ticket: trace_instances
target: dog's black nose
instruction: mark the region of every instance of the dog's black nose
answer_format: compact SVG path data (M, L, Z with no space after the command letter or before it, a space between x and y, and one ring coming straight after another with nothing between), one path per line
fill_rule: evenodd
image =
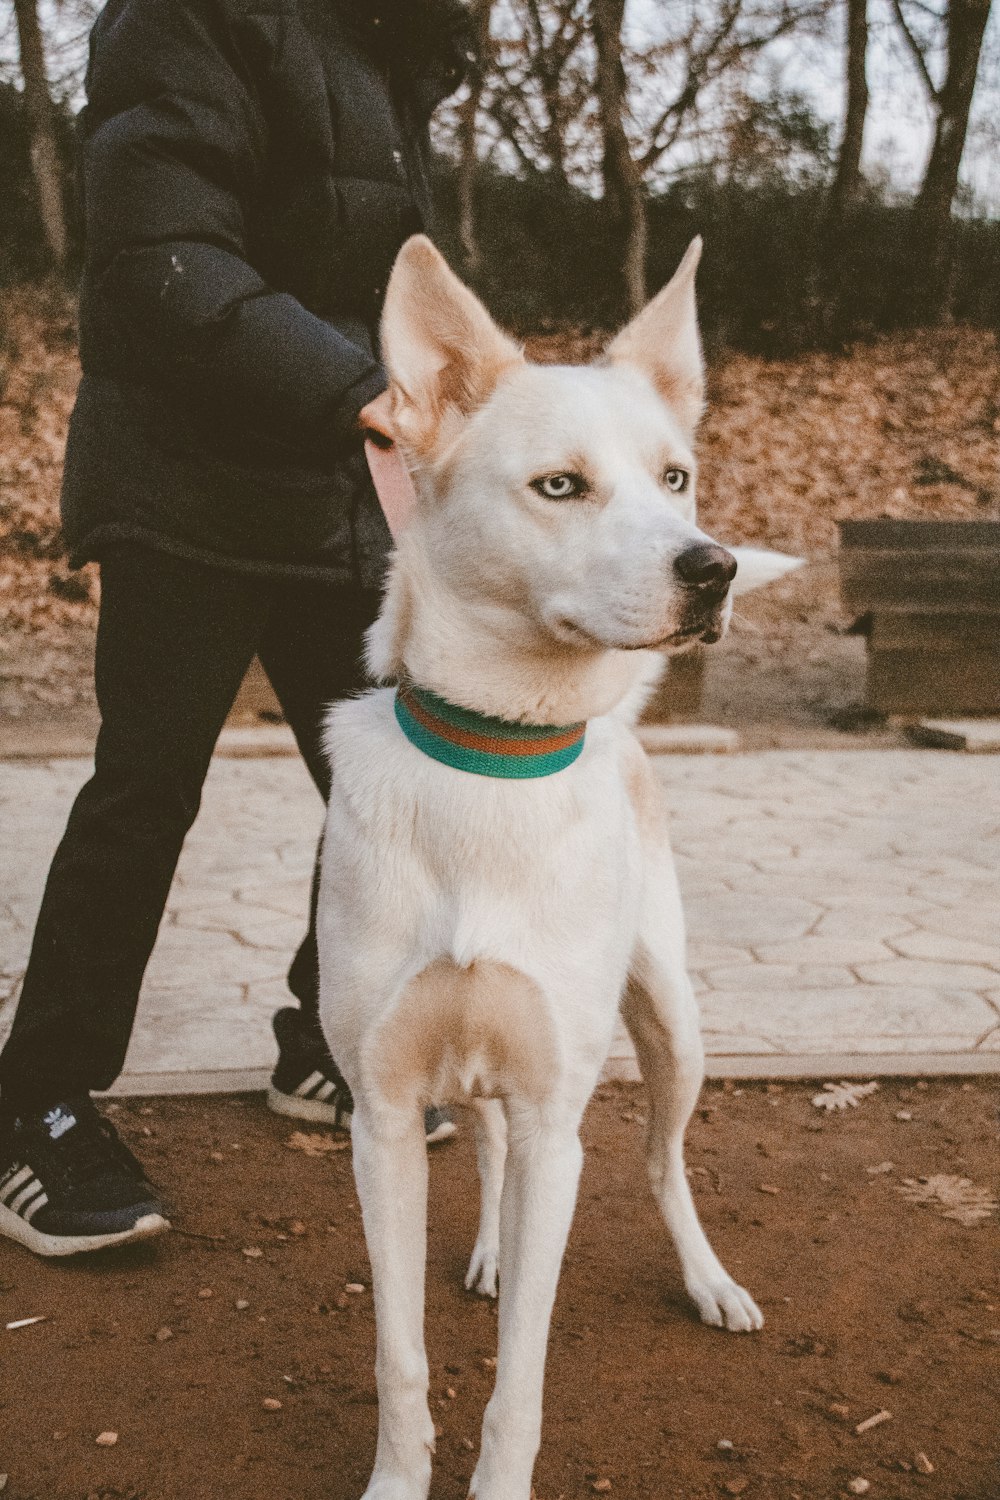
M737 572L737 560L728 550L714 543L701 543L687 548L676 557L674 566L681 580L686 584L703 589L724 592Z

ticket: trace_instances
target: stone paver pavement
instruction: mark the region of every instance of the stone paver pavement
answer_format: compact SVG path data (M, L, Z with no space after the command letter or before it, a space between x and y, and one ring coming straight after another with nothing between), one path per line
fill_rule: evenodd
M688 915L690 964L700 999L710 1072L717 1075L788 1075L1000 1071L1000 760L927 751L772 752L725 757L669 756L656 761L673 809L673 837ZM283 975L301 933L321 805L298 760L215 760L208 780L201 815L187 842L147 980L122 1088L137 1092L261 1086L273 1059L269 1016L286 998ZM49 859L88 764L76 760L0 764L0 1035L5 1034L16 998ZM608 1071L629 1077L635 1066L623 1035L616 1042Z

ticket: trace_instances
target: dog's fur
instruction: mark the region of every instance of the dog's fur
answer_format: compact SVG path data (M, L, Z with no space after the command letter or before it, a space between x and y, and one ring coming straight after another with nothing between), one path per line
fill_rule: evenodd
M685 1176L681 1140L704 1074L697 1009L685 968L683 920L659 785L628 725L671 649L724 628L729 602L682 584L672 564L685 547L710 540L695 528L693 436L704 393L694 294L697 242L671 282L616 339L600 366L532 367L423 237L414 238L399 254L382 322L397 442L414 472L419 504L395 551L381 615L369 636L369 667L384 682L405 677L456 704L510 720L559 725L589 720L584 752L571 767L542 780L506 781L460 772L427 757L403 736L394 718L391 687L334 708L327 733L333 772L319 910L322 1023L354 1096L353 1157L374 1279L379 1405L378 1453L365 1500L426 1500L434 1442L423 1331L427 1167L420 1112L430 1102L473 1101L482 1187L481 1220L466 1285L500 1298L498 1367L471 1491L480 1500L528 1500L540 1432L543 1371L550 1315L581 1169L580 1120L606 1058L620 1009L631 1033L650 1095L648 1162L653 1190L676 1245L687 1290L704 1321L741 1332L762 1326L759 1310L718 1261L699 1223ZM536 493L530 481L567 472L583 476L585 494L560 501ZM672 468L691 474L686 492L675 495L662 478Z

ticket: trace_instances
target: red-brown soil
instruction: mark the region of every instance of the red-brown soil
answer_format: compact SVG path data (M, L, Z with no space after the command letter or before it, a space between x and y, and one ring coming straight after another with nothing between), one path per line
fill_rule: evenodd
M599 1492L636 1500L833 1500L867 1479L871 1500L995 1500L999 1493L1000 1298L996 1217L969 1228L902 1199L901 1178L952 1172L997 1192L998 1093L991 1083L933 1081L923 1086L886 1083L858 1109L827 1116L809 1104L815 1085L708 1086L689 1133L689 1161L700 1210L723 1260L758 1296L768 1320L763 1334L732 1337L695 1322L643 1177L641 1091L602 1087L585 1122L587 1163L555 1315L548 1368L544 1442L536 1473L537 1500L579 1500ZM116 1122L176 1203L178 1231L151 1246L64 1263L40 1262L11 1244L0 1243L0 1468L10 1500L358 1500L367 1480L374 1445L373 1320L369 1274L347 1150L317 1159L287 1148L292 1123L267 1114L259 1098L138 1101L117 1106ZM477 1213L469 1130L433 1155L427 1320L433 1409L439 1432L433 1500L464 1500L491 1376L496 1310L460 1289ZM854 1427L884 1408L892 1418L859 1437ZM4 1324L36 1314L48 1321L9 1332ZM119 1434L114 1447L95 1443L105 1431Z

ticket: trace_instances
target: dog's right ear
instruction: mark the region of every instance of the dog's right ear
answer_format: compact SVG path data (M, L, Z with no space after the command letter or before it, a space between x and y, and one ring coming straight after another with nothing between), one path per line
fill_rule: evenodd
M521 349L498 328L477 298L453 273L442 256L424 235L410 237L398 254L387 289L381 327L383 356L388 370L393 404L393 423L401 440L417 454L429 454L457 431L458 422L483 405L508 369L524 361Z

